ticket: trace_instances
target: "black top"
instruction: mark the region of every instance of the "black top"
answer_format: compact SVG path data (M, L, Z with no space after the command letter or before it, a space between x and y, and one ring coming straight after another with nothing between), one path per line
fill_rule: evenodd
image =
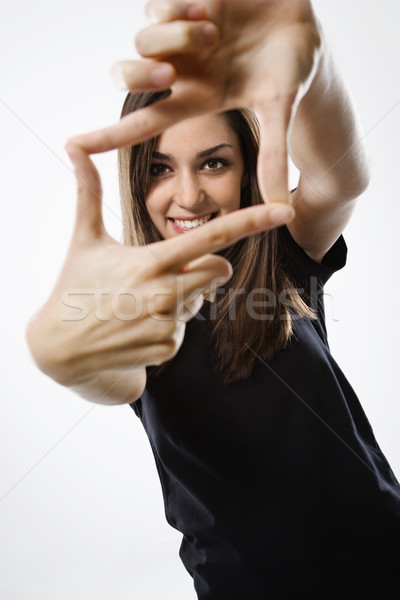
M318 320L298 319L294 322L294 333L290 346L267 361L257 360L254 375L223 387L213 371L207 320L210 305L206 302L199 315L188 323L182 347L168 368L157 377L150 377L142 398L132 405L148 433L161 481L168 522L184 534L180 554L188 571L192 574L199 600L271 600L390 598L400 598L400 487L374 437L372 429L352 388L330 354L324 320L322 289L328 278L345 264L347 250L343 238L339 238L320 265L311 260L283 227L280 231L283 251L288 259L289 273L306 300L318 311Z

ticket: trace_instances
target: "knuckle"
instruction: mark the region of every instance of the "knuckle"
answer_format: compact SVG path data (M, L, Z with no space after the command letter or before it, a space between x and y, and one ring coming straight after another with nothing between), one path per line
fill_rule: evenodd
M214 231L208 234L208 242L211 248L222 248L228 244L230 240L230 237L228 232L221 228L219 228Z
M203 43L203 36L201 27L197 23L187 22L185 21L179 24L179 28L181 45L183 49L189 49L197 47L199 43Z
M158 295L153 298L153 301L150 301L150 305L153 308L154 314L159 314L166 315L170 312L171 308L171 300L169 296L163 295Z
M181 45L185 48L191 47L196 40L196 29L187 22L181 24L179 30L180 34Z
M258 217L253 214L248 214L246 217L244 224L245 228L245 230L250 230L250 231L254 230L258 228L259 222Z
M77 145L74 137L72 137L68 139L64 145L64 148L67 154L71 157L73 156L76 145Z

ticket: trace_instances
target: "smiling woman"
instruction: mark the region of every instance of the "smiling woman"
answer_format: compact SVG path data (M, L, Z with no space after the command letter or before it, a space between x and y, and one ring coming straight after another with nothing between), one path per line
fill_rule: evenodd
M183 533L181 557L194 582L199 599L223 599L264 598L267 589L272 598L334 598L375 597L390 598L397 584L392 580L392 566L399 556L400 532L399 485L380 451L375 455L376 442L353 390L329 353L324 322L323 285L346 261L346 247L341 236L318 263L295 242L296 219L285 228L273 229L240 241L221 253L234 267L230 284L218 288L212 304L207 303L187 326L182 347L172 361L148 368L146 389L132 406L148 434L161 480L168 523ZM174 126L156 138L119 150L121 191L126 243L144 245L188 232L193 221L198 223L261 202L256 173L259 136L258 122L250 109L191 118ZM169 92L128 94L121 117L169 97ZM301 200L297 194L294 201L302 220ZM367 544L371 538L380 549L378 554ZM375 514L375 525L368 524L368 514ZM365 563L371 564L371 576L365 574ZM387 493L391 509L385 506Z
M129 90L118 125L71 139L66 146L79 181L76 221L65 265L48 301L31 320L26 337L38 366L50 377L98 404L130 403L148 435L161 481L167 521L182 534L180 557L192 577L199 600L284 600L391 599L400 595L397 568L400 557L400 488L354 391L329 350L324 314L324 284L345 265L347 250L342 234L358 197L369 183L368 160L355 110L308 0L198 0L196 7L180 0L150 1L158 22L141 32L139 48L146 57L135 80L135 63L124 65ZM88 154L118 147L125 245L119 244L107 234L101 216L101 179ZM287 149L300 174L290 208L287 174ZM66 299L70 292L86 301L85 318L75 320ZM100 320L96 311L98 281L108 290ZM133 314L120 298L128 296L138 301ZM164 63L170 65L161 82L154 75Z

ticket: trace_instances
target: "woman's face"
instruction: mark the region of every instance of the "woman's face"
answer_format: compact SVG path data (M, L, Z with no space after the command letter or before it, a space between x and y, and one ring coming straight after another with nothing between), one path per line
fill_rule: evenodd
M211 219L239 209L244 166L238 137L222 115L206 115L185 120L166 130L158 139L151 164L149 192L145 203L151 218L163 238L169 238L196 228Z

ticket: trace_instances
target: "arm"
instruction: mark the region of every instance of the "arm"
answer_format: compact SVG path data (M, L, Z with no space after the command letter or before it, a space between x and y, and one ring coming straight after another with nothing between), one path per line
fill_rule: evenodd
M289 226L293 238L315 261L320 261L342 232L353 210L356 198L367 188L369 177L369 163L362 132L350 95L329 50L323 42L316 72L308 92L300 102L291 127L289 145L291 158L300 172L299 184L293 195L293 203L296 213L295 219Z

